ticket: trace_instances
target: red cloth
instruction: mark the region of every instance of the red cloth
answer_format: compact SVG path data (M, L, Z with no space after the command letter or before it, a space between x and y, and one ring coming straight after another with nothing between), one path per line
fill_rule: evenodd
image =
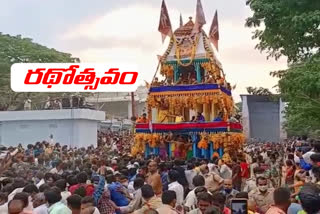
M295 170L292 168L287 168L286 172L286 176L285 178L286 184L290 184L294 182L294 176Z
M225 207L224 206L223 214L231 214L231 210L229 208Z
M267 170L269 169L269 165L264 163L263 163L259 165L259 167L266 171Z
M249 166L246 162L242 162L240 163L241 171L241 177L244 178L249 178Z
M74 185L69 188L69 192L73 195L76 190L81 187L84 187L86 191L86 196L92 196L94 192L94 187L93 185L81 184L77 184L75 185Z

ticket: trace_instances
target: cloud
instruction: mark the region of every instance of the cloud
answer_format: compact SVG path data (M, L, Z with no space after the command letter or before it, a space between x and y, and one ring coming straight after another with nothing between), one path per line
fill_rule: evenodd
M105 37L130 38L134 38L140 35L145 35L151 36L156 34L158 26L158 21L160 13L159 9L148 5L140 4L136 4L129 7L121 8L113 10L108 13L93 20L83 22L62 36L62 39L71 39L77 37L82 36L94 39Z
M252 40L252 29L244 27L245 18L250 13L245 11L242 15L243 18L231 19L227 19L225 20L220 18L219 29L220 33L219 50L220 59L227 77L226 79L233 85L236 84L237 86L233 94L235 101L240 101L240 94L247 94L246 87L252 86L255 87L262 87L269 88L271 91L276 92L273 87L277 84L277 79L270 76L268 72L287 68L287 62L285 57L280 58L278 61L272 59L267 60L266 53L262 53L254 48L258 42L257 40ZM207 31L210 29L206 25L205 30Z
M56 46L75 55L80 57L83 62L96 62L119 61L134 62L140 66L139 72L143 75L145 80L151 81L157 66L157 54L163 54L168 44L168 38L164 45L161 42L161 37L158 31L158 24L160 12L160 5L151 4L144 4L140 3L114 9L100 16L93 18L81 20L80 23L65 33L60 35L56 41ZM233 93L236 102L240 100L239 94L246 93L246 87L253 86L271 88L276 84L277 80L269 76L269 72L274 70L287 68L285 59L279 61L271 60L267 60L265 55L254 49L257 41L251 40L252 30L244 27L245 19L250 13L244 5L238 3L231 10L235 13L225 12L224 8L229 4L218 3L218 8L223 9L219 14L220 36L220 58L227 76L227 80L232 84L237 84L237 88ZM180 5L183 10L178 10L177 2L166 1L174 30L178 27L180 11L183 15L184 23L190 15L194 16L195 6L187 3ZM214 11L207 16L207 23L204 27L205 31L208 32ZM203 4L212 4L205 0ZM210 8L205 8L206 15Z
M153 51L158 48L158 45L147 37L142 35L138 36L140 37L124 38L112 37L104 36L94 39L92 38L81 36L66 40L62 41L61 45L66 46L73 51L77 51L75 52L81 51L87 49L104 49L104 50L108 49L119 48L138 49L142 51L149 52Z
M146 4L136 4L129 7L113 10L93 20L83 20L71 30L59 36L55 46L60 47L60 49L72 53L80 58L83 62L95 62L118 61L120 60L138 63L145 80L151 81L157 66L157 55L162 54L167 47L168 43L168 38L164 44L161 43L161 36L157 29L159 19L160 9ZM175 14L178 19L180 13L181 12L171 7L170 15ZM174 28L179 24L172 21Z

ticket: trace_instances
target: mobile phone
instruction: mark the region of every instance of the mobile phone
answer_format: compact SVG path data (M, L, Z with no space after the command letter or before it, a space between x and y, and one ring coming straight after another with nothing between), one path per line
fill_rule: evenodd
M240 198L238 199L232 199L231 202L231 213L234 214L248 214L248 201L249 200Z

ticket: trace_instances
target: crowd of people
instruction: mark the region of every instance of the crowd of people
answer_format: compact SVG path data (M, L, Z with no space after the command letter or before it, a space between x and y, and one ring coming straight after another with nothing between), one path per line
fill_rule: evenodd
M226 82L224 77L223 77L219 74L213 75L209 73L205 75L202 74L200 80L201 78L200 82L197 81L196 72L181 72L183 73L179 73L179 74L176 81L175 81L170 77L166 77L163 81L159 81L158 77L155 77L151 84L152 87L167 86L187 85L206 84L218 84L230 90L234 89L236 87L231 87L230 83Z
M320 150L320 140L298 139L277 143L251 143L232 156L232 160L216 157L210 160L192 158L188 160L180 159L172 159L162 160L158 157L131 157L128 152L132 138L129 133L99 133L98 146L85 148L69 148L58 143L52 144L45 141L28 145L25 150L21 145L17 147L2 148L0 171L0 213L19 214L109 214L120 213L151 214L155 213L166 214L179 214L183 213L200 214L258 213L263 214L313 214L320 213Z

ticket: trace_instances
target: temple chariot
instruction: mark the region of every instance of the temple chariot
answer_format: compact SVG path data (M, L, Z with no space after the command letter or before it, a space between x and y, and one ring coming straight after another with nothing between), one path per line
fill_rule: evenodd
M132 148L132 155L156 155L162 158L189 159L193 157L210 159L215 156L230 159L233 153L241 148L245 140L240 119L236 114L232 97L232 88L225 78L221 62L218 57L218 42L219 36L217 14L215 14L210 31L208 36L202 28L205 21L200 0L198 0L195 23L191 17L184 25L180 19L180 27L174 31L171 30L171 25L166 6L163 0L160 19L159 30L163 36L168 36L170 41L165 53L159 58L160 78L155 76L149 87L149 93L147 101L148 116L137 120L135 126L135 142Z

